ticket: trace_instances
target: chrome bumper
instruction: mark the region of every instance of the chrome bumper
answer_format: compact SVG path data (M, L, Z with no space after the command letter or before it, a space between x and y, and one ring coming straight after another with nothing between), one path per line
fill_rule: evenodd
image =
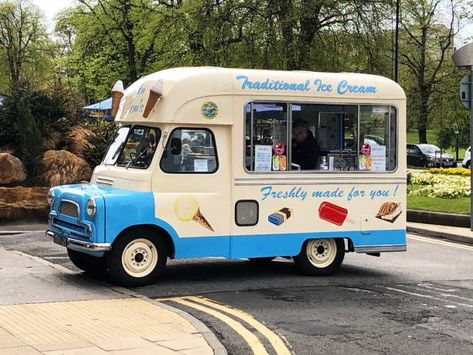
M111 243L93 243L76 239L55 233L49 230L46 231L46 236L55 239L55 236L61 238L65 243L58 243L68 248L79 251L94 251L103 252L108 251L112 249Z
M400 252L408 250L406 245L380 245L378 246L365 246L355 247L354 250L357 253L371 253L390 252Z

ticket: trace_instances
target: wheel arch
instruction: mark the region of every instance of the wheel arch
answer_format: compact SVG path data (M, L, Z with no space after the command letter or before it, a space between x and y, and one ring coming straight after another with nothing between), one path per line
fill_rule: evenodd
M300 245L299 249L299 253L306 246L309 240L316 239L342 239L344 242L345 248L345 252L354 252L354 244L351 238L344 236L340 236L338 237L324 237L312 238L314 237L305 238Z
M174 243L170 234L163 228L157 225L153 224L138 224L136 225L130 226L121 231L115 239L112 244L112 248L115 243L120 239L124 237L128 233L135 231L150 231L155 235L162 237L166 244L166 249L170 258L174 258L175 254L175 248Z

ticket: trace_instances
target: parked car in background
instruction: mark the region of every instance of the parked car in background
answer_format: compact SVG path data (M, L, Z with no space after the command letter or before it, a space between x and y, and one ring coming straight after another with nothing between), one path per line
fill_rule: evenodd
M465 154L462 162L462 166L465 168L470 168L471 160L471 147L467 147L469 148L465 151Z
M409 166L424 167L456 167L456 162L454 158L448 153L442 152L440 148L434 145L430 144L407 144L407 163Z
M366 140L370 140L376 142L376 144L381 145L385 145L385 142L383 137L381 137L374 135L366 135L364 136L365 140L365 143L371 144L368 142L366 142Z

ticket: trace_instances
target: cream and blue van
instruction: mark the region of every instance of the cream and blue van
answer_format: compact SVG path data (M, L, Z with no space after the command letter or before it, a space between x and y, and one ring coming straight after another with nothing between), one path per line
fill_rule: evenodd
M383 77L363 74L299 72L234 69L204 67L168 69L142 78L123 91L118 84L113 91L118 128L101 164L95 168L90 184L56 186L49 191L50 214L47 234L56 243L65 246L73 263L82 270L98 273L107 272L117 283L133 286L154 282L163 272L168 259L214 257L268 261L278 257L292 258L302 273L312 275L329 275L339 268L347 251L375 255L406 250L406 190L405 93L396 83Z

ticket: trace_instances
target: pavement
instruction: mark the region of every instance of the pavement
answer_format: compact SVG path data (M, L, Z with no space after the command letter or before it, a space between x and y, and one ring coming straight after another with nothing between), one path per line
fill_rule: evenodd
M226 350L211 331L201 322L187 313L158 301L150 299L125 288L115 287L90 280L86 277L77 277L77 273L39 258L17 251L0 248L0 305L0 354L45 354L49 355L66 354L135 354L138 350L139 354L227 354ZM407 232L458 242L473 244L473 232L468 228L407 222ZM0 225L0 236L31 231L44 231L47 226L40 224L28 225Z
M78 277L77 273L39 258L17 251L0 248L0 354L43 354L52 355L65 354L165 354L227 354L226 350L211 331L201 322L187 313L165 304L140 295L128 289L113 286L90 280L82 274ZM45 230L45 225L30 225L19 228L11 226L0 226L0 236L22 231Z
M470 244L473 244L473 231L469 228L440 225L409 222L407 224L407 232L435 238Z

